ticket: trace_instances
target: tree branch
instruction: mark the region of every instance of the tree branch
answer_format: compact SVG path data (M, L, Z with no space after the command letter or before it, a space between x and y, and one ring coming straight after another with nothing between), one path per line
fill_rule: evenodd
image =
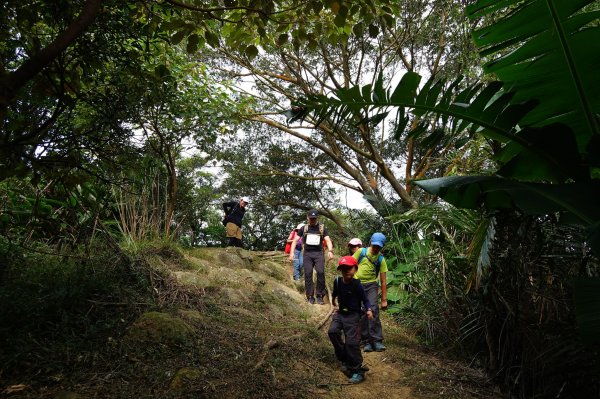
M55 59L66 49L92 24L100 9L102 4L102 0L88 0L85 4L80 14L67 28L64 32L57 36L55 40L46 47L31 57L26 61L15 71L0 77L0 107L6 107L21 88Z

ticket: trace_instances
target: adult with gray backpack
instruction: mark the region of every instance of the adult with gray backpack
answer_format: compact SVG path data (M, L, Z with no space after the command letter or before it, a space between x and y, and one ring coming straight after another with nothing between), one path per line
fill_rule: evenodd
M383 338L382 327L379 315L378 299L379 293L379 286L381 286L381 309L387 309L387 301L386 274L388 270L386 261L381 251L385 244L386 238L384 234L377 232L372 235L370 241L370 246L357 251L352 255L358 262L358 270L354 277L360 280L365 290L366 295L373 311L373 319L367 319L364 315L361 319L361 330L362 340L365 344L363 349L365 352L382 351L386 349L383 343Z
M323 298L326 292L325 277L325 258L323 250L324 240L327 247L327 252L329 261L333 258L333 246L326 227L318 222L319 212L315 209L311 209L307 215L308 224L298 231L291 246L289 259L293 264L295 249L298 241L301 237L303 241L303 264L305 275L305 289L307 300L310 304L315 304L315 293L313 281L313 269L316 270L317 278L316 290L317 304L324 305Z

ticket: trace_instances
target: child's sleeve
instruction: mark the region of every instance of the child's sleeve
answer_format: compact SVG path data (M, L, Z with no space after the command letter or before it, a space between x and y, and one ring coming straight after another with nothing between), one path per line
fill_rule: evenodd
M363 305L365 309L369 309L373 310L373 307L366 295L366 291L365 293L364 286L360 283L359 282L358 287L359 287L358 292L360 298Z
M339 295L338 290L338 278L340 277L336 277L334 280L333 284L332 299L337 297Z

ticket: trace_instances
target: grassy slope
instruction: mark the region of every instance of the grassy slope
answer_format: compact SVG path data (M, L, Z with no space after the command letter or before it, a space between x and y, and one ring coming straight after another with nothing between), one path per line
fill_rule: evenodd
M110 269L104 274L93 270L94 279L106 279L101 287L87 286L86 280L70 282L71 288L84 285L88 289L53 300L63 311L59 312L46 303L36 321L17 323L16 313L2 312L0 335L8 344L0 354L0 396L27 398L133 398L232 398L245 397L278 398L327 397L466 398L489 394L479 373L429 353L390 320L384 319L388 352L365 355L365 362L373 369L367 375L367 381L359 386L348 386L344 377L336 368L336 362L326 335L327 322L322 330L315 328L327 312L328 306L307 305L303 300L302 287L294 284L289 277L289 267L282 257L272 253L253 253L236 249L198 249L182 254L171 248L150 248L138 256L132 267ZM39 286L40 297L26 300L40 303L48 293ZM50 284L51 280L46 277L35 281L36 285ZM36 311L33 307L21 317L33 318ZM110 276L121 282L111 287ZM10 290L5 289L0 292L8 299ZM73 309L64 311L70 302ZM60 316L47 318L53 312ZM33 295L31 289L22 293Z

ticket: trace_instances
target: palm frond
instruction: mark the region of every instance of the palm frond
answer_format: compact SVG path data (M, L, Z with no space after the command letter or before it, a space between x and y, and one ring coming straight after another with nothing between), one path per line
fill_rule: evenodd
M469 280L467 292L474 281L476 289L478 288L485 269L487 269L490 265L490 253L495 235L496 230L495 229L496 221L495 217L492 216L481 221L477 228L467 251L468 256L471 260L475 267L471 275L470 282Z
M396 138L400 135L408 122L408 111L418 118L425 118L444 127L452 139L466 131L471 133L475 132L502 142L517 141L528 147L529 143L517 135L515 127L523 117L535 107L536 101L527 101L520 103L511 101L514 93L504 91L502 82L493 82L485 85L477 84L458 91L459 78L449 84L442 80L431 79L418 89L422 77L414 72L407 72L394 89L384 89L383 78L379 76L374 90L369 86L336 89L330 96L315 94L298 99L286 114L289 123L310 118L318 125L326 121L336 126L343 121L354 120L355 124L366 123L375 125L381 122L388 113L388 108L398 108ZM424 129L411 132L412 137L418 136Z
M473 32L474 40L482 55L493 57L484 67L485 72L496 75L515 95L513 101L519 102L537 99L543 103L530 112L522 120L523 125L540 126L552 123L564 123L577 133L577 141L581 152L585 149L593 135L600 135L599 123L595 115L600 107L600 75L597 71L600 60L600 44L597 21L600 17L598 3L593 0L511 0L507 1L481 0L466 8L471 19L501 15L501 18L487 18L494 22ZM592 7L586 7L592 3L596 4Z

